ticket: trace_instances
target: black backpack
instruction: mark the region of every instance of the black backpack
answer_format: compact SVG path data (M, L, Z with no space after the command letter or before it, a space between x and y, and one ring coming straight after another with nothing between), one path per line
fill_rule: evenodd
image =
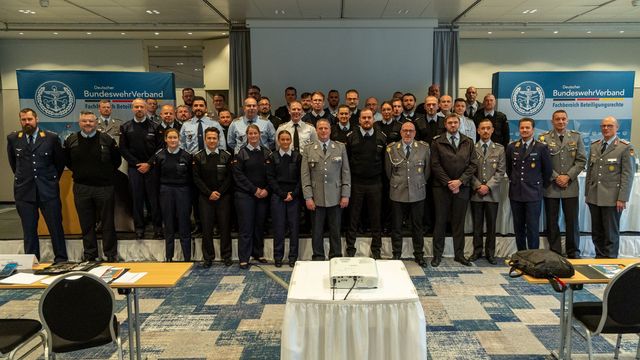
M549 280L555 290L561 292L566 289L566 284L559 279L562 278L570 278L576 273L572 265L567 259L556 253L550 250L544 249L535 249L531 250L524 250L514 253L508 263L511 268L508 275L513 278L526 274L536 278L541 278Z

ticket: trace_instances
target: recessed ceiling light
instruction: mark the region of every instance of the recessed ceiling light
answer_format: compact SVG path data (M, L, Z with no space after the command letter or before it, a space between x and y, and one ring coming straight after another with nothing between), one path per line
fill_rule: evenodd
M186 33L189 35L193 35L193 33L191 32Z
M24 35L24 33L23 32L19 32L19 35Z
M187 45L183 45L183 49L184 47L185 49L189 47Z
M519 33L524 34L525 34L525 31L522 31Z
M159 11L154 9L155 10L146 10L146 13L149 14L156 15L161 13Z
M156 45L156 46L153 47L156 49L158 49L160 47Z
M537 12L537 9L527 9L521 12L524 14L533 14Z
M160 33L159 32L155 32L154 35L159 35Z
M591 34L593 32L591 31L587 31L587 34Z
M22 9L17 11L21 12L19 13L28 14L36 14L36 12L31 10L25 9L27 10Z
M125 32L121 32L121 35L126 35L126 33Z
M227 35L227 32L223 32L220 34L224 35Z
M560 32L556 30L557 31L553 31L554 34L558 34Z
M90 32L85 33L88 35L89 35L93 34Z
M619 33L621 34L625 32L624 30L620 30Z
M185 64L182 62L177 62L176 65L181 66Z
M285 14L285 10L283 9L276 9L275 12L276 15L281 14L279 15L283 15Z
M489 31L486 33L491 34L492 34L492 31Z
M53 35L57 35L60 33L57 32L53 32Z
M198 68L194 68L194 71L199 71L202 70Z

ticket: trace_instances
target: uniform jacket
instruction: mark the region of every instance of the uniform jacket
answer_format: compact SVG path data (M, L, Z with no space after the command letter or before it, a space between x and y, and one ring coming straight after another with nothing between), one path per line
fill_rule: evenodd
M301 166L301 180L304 200L313 199L317 206L326 207L330 207L338 205L341 197L350 197L351 189L351 181L348 157L345 145L339 142L334 141L330 141L325 155L321 142L317 141L306 147L303 156Z
M581 135L578 131L570 130L566 130L564 136L562 144L555 130L550 130L540 135L540 141L545 142L549 148L552 164L552 174L550 183L545 189L543 196L553 198L562 198L577 197L579 194L579 185L577 177L585 169L586 161L586 153L583 141ZM558 186L555 182L556 177L560 175L568 175L570 178L569 186L564 189Z
M206 167L208 161L208 157L206 150L198 151L193 157L193 167L192 165L193 180L195 185L203 196L209 197L213 191L218 191L222 196L231 190L233 179L231 169L231 163L233 156L228 152L218 148L218 162L214 173L210 168ZM215 183L219 184L219 188L212 188L211 184Z
M521 139L508 144L506 152L506 169L509 180L509 198L516 201L527 202L542 200L544 189L548 184L550 180L552 172L552 166L548 145L533 139L531 144L527 149L526 153L522 154L523 143Z
M505 114L494 109L493 115L485 115L484 109L479 109L474 116L474 122L477 128L479 122L486 118L491 119L494 129L491 139L494 142L502 144L506 148L509 143L510 137L509 125L508 120Z
M134 129L134 124L135 120L131 119L120 126L120 141L118 142L122 156L132 167L136 164L145 162L149 159L140 157L143 154L134 154L129 144L136 141L144 141L148 153L153 154L164 144L163 133L159 128L159 124L156 123L147 119L144 121L149 121L147 132L145 139L135 138Z
M632 145L628 141L617 138L607 147L607 149L601 154L602 140L598 140L592 143L587 168L587 173L585 191L586 203L593 204L599 206L616 206L616 201L629 201L632 185L634 178L634 150Z
M14 174L14 196L15 200L35 202L37 197L40 201L52 200L59 197L59 180L65 166L65 158L60 140L55 133L40 129L36 135L34 145L28 145L27 134L22 131L9 134L7 138L7 150L9 163Z
M98 116L97 121L98 121L97 130L101 132L105 133L109 135L115 139L118 145L120 134L120 128L123 122L119 119L114 118L110 118L107 126L104 125L104 121Z
M482 143L484 142L480 141L475 144L475 154L477 158L477 169L472 180L472 192L471 201L482 202L500 202L500 187L506 171L506 161L504 148L501 144L497 144L492 141L487 148L487 153L485 157ZM491 191L484 196L479 196L475 190L481 185L487 185Z
M387 125L382 122L384 121L378 121L373 124L375 131L380 131L384 133L386 137L387 144L401 140L401 123L396 121L392 120L390 124ZM333 128L332 131L333 133Z
M232 162L232 168L236 189L248 194L254 195L258 188L249 178L246 173L245 166L245 162L250 159L250 154L246 142L236 154L234 159ZM263 155L264 161L265 179L269 169L272 165L273 155L270 149L263 145L259 145Z
M433 186L447 187L449 181L458 179L462 182L462 186L467 187L471 185L471 180L476 171L477 165L476 160L475 149L473 140L459 133L457 134L458 140L457 149L454 149L445 133L441 135L434 137L431 147L431 169L433 177Z
M385 157L385 171L390 183L390 199L394 201L408 203L420 201L425 199L427 190L426 185L428 179L430 175L430 147L426 142L414 140L411 149L410 155L408 159L406 157L406 144L400 141L389 144L386 148L387 155Z

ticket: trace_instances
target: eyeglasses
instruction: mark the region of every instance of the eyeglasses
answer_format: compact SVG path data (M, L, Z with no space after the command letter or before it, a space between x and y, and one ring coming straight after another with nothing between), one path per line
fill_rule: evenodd
M407 133L412 133L416 131L411 129L410 129L407 129L403 130L400 131Z

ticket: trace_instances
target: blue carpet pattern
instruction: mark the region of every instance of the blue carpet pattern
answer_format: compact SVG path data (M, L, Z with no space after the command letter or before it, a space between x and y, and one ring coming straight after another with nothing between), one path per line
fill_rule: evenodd
M421 269L409 260L405 262L423 304L427 322L427 342L430 359L510 359L515 360L548 359L550 352L559 346L559 295L546 285L530 285L523 280L508 278L506 266L492 266L481 260L472 267L461 267L450 259L445 259L440 267ZM143 359L278 359L280 352L280 333L287 291L255 266L249 271L239 270L236 265L228 268L217 263L211 268L205 269L196 264L176 288L141 290L140 295ZM0 316L14 318L38 318L37 307L41 292L33 290L17 291L1 290L0 295ZM93 349L58 355L58 359L117 359L115 344ZM118 314L126 357L128 356L128 325L124 298L116 294ZM599 358L612 358L615 337L594 337L594 350ZM578 325L573 333L574 358L585 358L586 341L581 334L583 330ZM576 301L591 301L602 296L604 286L587 286L584 290L576 292ZM622 359L634 359L638 336L623 336ZM290 268L266 267L288 283L291 273ZM29 358L35 359L43 356L35 354Z

